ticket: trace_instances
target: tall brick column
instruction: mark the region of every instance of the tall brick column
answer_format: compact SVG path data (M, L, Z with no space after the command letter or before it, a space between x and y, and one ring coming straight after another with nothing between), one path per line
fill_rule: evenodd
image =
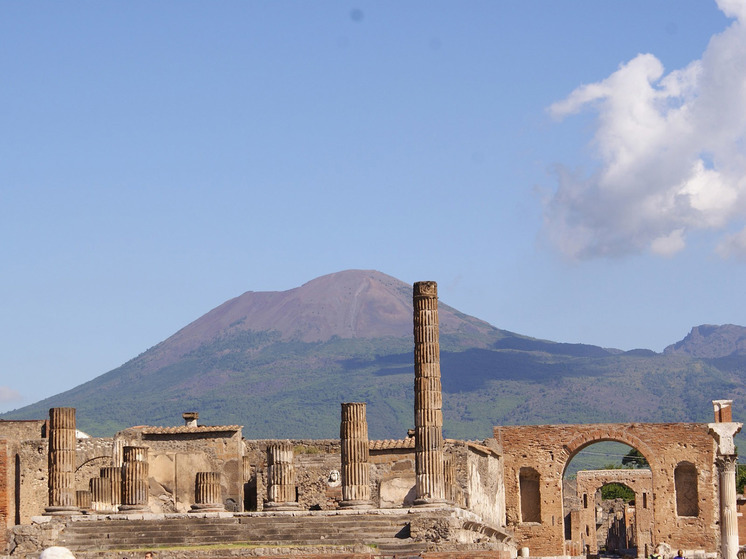
M369 445L365 403L341 403L341 412L340 436L341 442L341 465L342 499L340 506L350 508L372 508L370 497L369 470Z
M416 282L413 287L414 326L414 359L415 375L414 386L415 408L415 459L416 481L415 505L424 506L445 503L442 425L442 402L439 351L439 326L437 304L437 283L432 281Z
M197 472L195 483L195 502L191 507L190 512L220 512L225 510L222 501L221 495L220 476L220 472Z
M149 475L147 458L148 454L148 447L124 446L123 451L122 480L122 504L119 511L131 513L148 512L149 483L148 476Z
M292 444L288 441L270 444L267 448L267 456L268 472L267 491L268 501L265 505L265 509L272 510L297 510L299 506L296 500L296 491L294 465L294 450Z
M75 478L76 458L76 408L62 407L49 409L50 420L49 425L48 476L49 505L46 509L46 515L57 515L72 514L79 511L76 505Z
M111 494L110 504L113 511L117 511L122 503L122 467L109 466L100 468L100 477L108 482L111 487L110 495Z

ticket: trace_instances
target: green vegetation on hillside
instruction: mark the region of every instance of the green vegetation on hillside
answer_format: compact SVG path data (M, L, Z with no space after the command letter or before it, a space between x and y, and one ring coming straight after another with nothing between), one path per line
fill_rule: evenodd
M369 434L373 438L402 438L413 425L413 369L412 342L410 338L338 339L313 343L281 340L277 332L235 331L207 342L177 361L152 370L149 351L117 369L73 389L17 411L4 414L4 418L44 418L52 405L78 407L78 427L94 435L108 435L130 425L179 425L182 411L199 411L201 424L243 424L246 438L295 437L338 438L340 402L361 401L368 403ZM494 424L621 422L710 421L712 398L731 398L742 401L746 368L729 359L727 370L717 368L718 360L693 359L684 355L664 355L639 352L620 353L578 344L552 344L495 331L494 340L485 347L469 347L467 334L445 336L440 345L445 437L479 440L491 436Z

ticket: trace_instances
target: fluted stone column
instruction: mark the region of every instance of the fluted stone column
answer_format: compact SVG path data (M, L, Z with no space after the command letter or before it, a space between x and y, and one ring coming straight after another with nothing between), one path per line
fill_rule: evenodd
M97 512L104 513L112 512L115 510L112 502L112 487L109 479L98 477L90 478L89 484L91 495L91 509Z
M110 505L112 510L117 511L122 503L122 467L111 466L109 467L102 467L100 470L100 477L106 480L111 487L110 494Z
M721 553L723 559L737 559L739 545L737 511L736 469L737 455L729 455L723 456L718 460L720 478L721 500L721 523L722 544Z
M70 514L77 512L75 486L76 450L76 425L75 408L66 407L50 408L49 415L48 483L49 497L49 505L46 509L47 515Z
M92 493L88 490L76 490L76 506L83 511L90 511L92 508Z
M455 469L452 457L445 454L443 459L444 467L444 476L445 498L447 502L454 503L456 499L455 490Z
M270 444L267 448L268 480L267 496L268 500L264 509L273 510L295 510L299 508L296 498L295 474L293 461L294 455L293 445L288 441Z
M445 502L443 459L442 416L442 403L439 349L439 327L437 303L437 283L432 281L416 282L413 287L414 327L414 356L415 378L414 390L415 402L415 454L416 486L415 505L424 506L441 504Z
M148 477L148 466L147 457L148 451L147 447L124 446L123 451L122 480L122 504L120 507L120 511L129 513L134 512L149 512L148 501L149 494Z
M731 400L714 400L713 404L715 409L715 423L708 424L709 431L717 442L717 455L716 464L718 468L720 484L720 516L721 538L721 555L723 559L736 559L739 548L739 543L737 513L736 476L737 451L734 439L735 435L739 433L743 424L732 421Z
M342 501L339 506L350 508L372 508L370 497L369 470L369 445L365 403L341 403L341 412L340 436L341 442L341 463Z
M190 512L220 512L225 510L222 501L221 495L220 476L220 472L197 472L195 482L195 502L191 507Z

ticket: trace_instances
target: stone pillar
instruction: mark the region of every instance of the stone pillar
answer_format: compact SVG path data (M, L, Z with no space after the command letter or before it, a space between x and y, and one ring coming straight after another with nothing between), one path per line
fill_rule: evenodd
M88 490L76 490L76 506L83 511L90 511L92 508L92 493Z
M437 304L437 283L430 281L416 282L413 287L414 329L414 357L415 377L414 386L415 408L415 464L416 482L415 506L439 505L445 502L443 459L442 416L442 402L439 354L439 326Z
M718 462L720 478L721 516L721 554L723 559L737 559L739 547L736 487L736 468L737 456L733 455L722 456Z
M456 502L455 482L455 469L452 457L448 455L444 455L443 459L444 467L444 489L446 501L452 504Z
M112 503L112 487L109 479L98 477L90 478L89 484L91 495L91 509L97 512L104 513L113 512L115 509Z
M195 482L195 504L192 505L190 512L221 512L225 510L223 505L221 495L220 476L220 472L197 472Z
M350 508L372 508L370 497L369 470L369 445L365 403L341 403L341 412L340 436L341 442L341 464L342 500L339 506Z
M75 479L76 457L76 408L61 407L49 409L50 420L49 425L48 476L49 505L46 509L46 514L51 515L73 514L79 510L76 506Z
M122 480L122 504L119 511L126 512L148 512L149 483L148 476L147 447L124 446L123 451Z
M122 503L122 467L110 466L112 467L102 467L100 470L100 477L107 481L111 487L110 494L110 504L112 510L117 511Z
M294 465L294 452L292 444L288 441L270 444L267 448L267 456L268 472L267 491L268 501L264 508L268 510L297 510L299 506L296 500L296 491Z
M737 512L736 479L736 472L737 452L734 440L734 436L739 432L744 424L732 422L731 408L732 400L717 400L713 402L716 422L708 424L709 431L717 443L717 455L716 464L718 468L720 483L720 516L721 538L721 555L723 559L736 559L739 547Z

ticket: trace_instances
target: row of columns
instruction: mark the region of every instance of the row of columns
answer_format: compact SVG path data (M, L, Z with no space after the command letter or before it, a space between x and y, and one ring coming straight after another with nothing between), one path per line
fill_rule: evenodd
M453 475L451 466L444 461L442 429L443 422L439 348L439 326L436 281L416 282L413 286L415 433L416 506L436 505L446 502L447 477ZM76 441L75 408L51 408L50 413L49 452L49 501L48 514L69 514L88 504L87 495L77 496L74 488ZM342 472L342 507L370 507L368 428L364 403L342 403L340 429ZM119 510L130 512L147 511L148 489L147 447L124 446L122 468L102 468L99 478L90 480L90 505L93 509L119 505ZM293 449L289 442L271 444L267 450L268 478L268 509L298 508L293 463ZM219 473L199 472L195 487L197 509L204 509L219 502Z
M49 409L48 485L49 505L46 509L47 515L59 515L72 514L81 510L134 512L148 512L149 483L148 448L141 446L124 446L122 450L122 468L114 466L101 468L99 477L90 478L88 491L75 491L76 445L76 408L60 407ZM222 500L220 496L220 474L215 472L197 472L195 484L195 501L194 510L222 510Z
M436 281L416 282L413 287L414 379L415 459L416 481L415 506L436 506L453 499L452 492L446 490L453 487L454 468L452 463L444 458L442 400L439 347L439 324ZM357 508L371 508L369 477L369 445L365 403L342 403L340 429L342 472L342 507ZM266 508L272 510L289 510L298 508L293 463L293 447L288 441L270 444L267 449L268 479L268 501Z

